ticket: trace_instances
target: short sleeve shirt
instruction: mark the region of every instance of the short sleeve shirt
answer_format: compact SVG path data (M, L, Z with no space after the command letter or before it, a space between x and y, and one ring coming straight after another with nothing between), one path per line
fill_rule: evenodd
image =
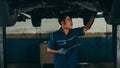
M71 29L67 35L66 36L61 28L57 31L54 32L50 34L50 37L48 43L48 48L52 49L57 50L61 48L68 48L73 46L79 44L78 40L77 39L78 36L80 36L84 35L83 28L84 27L80 27L80 28ZM54 54L54 60L55 68L74 68L77 63L77 49L73 48L75 49L71 49L66 55L57 54ZM68 65L65 65L65 63L68 63ZM63 66L65 67L62 67Z

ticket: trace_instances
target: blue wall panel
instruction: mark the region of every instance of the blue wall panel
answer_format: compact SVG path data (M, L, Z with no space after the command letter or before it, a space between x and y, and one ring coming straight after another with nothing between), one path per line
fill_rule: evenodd
M79 47L79 61L82 62L80 61L85 62L85 61L92 62L106 62L113 61L112 47L111 49L112 45L112 39L106 40L108 39L104 38L97 37L95 38L81 38L80 40L82 45L83 46ZM106 42L107 40L108 44Z
M6 54L7 58L6 56L7 62L11 62L9 63L14 62L39 62L39 47L40 43L45 39L41 39L29 38L10 38L6 40Z
M39 46L42 41L46 40L47 39L31 38L7 38L6 43L6 57L7 55L6 59L8 63L21 62L39 62L39 56L40 58L39 53L40 55L39 50ZM78 54L79 56L79 61L86 62L84 61L93 62L111 61L113 60L112 47L112 41L111 37L110 39L108 39L104 37L95 37L91 38L81 38L77 40L81 43L81 47L80 45Z

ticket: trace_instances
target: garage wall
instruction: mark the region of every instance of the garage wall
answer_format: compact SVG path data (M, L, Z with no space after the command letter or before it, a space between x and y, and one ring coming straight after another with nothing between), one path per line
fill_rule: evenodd
M28 20L25 22L17 22L15 26L11 27L7 27L7 31L6 48L6 53L7 57L6 58L8 63L27 63L32 62L37 63L35 62L39 63L40 57L39 48L40 44L44 41L48 41L49 36L49 32L50 33L59 29L59 27L60 27L58 23L56 23L57 21L57 19L43 19L42 21L42 25L39 27L33 27L30 20ZM100 19L96 19L91 29L87 32L85 36L81 37L80 38L79 40L83 46L82 45L79 49L79 56L80 62L84 62L86 61L93 62L98 61L96 62L111 61L113 60L112 47L112 39L111 35L112 29L110 25L108 25L105 23L103 18L98 18ZM78 19L73 19L74 24L73 28L76 28L84 25L82 23L82 19Z

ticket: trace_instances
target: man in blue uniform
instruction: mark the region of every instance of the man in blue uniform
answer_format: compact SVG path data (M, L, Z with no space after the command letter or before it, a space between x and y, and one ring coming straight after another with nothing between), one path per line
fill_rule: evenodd
M50 53L54 54L54 62L55 68L77 68L77 48L73 47L75 48L70 48L77 45L79 45L77 41L77 36L79 36L84 35L84 34L92 25L94 21L94 16L91 16L90 20L88 22L85 26L73 29L72 28L73 25L72 20L70 16L66 14L62 15L58 18L59 23L61 26L62 27L58 30L50 34L50 38L48 44L47 51Z

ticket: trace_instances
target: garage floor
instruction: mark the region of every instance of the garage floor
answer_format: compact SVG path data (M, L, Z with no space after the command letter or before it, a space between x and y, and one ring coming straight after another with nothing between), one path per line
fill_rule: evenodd
M43 65L43 67L40 66L40 64L27 63L23 63L21 64L9 64L8 63L7 68L54 68L54 65L52 64L47 64ZM114 68L114 64L112 63L91 63L87 64L78 64L78 68Z

